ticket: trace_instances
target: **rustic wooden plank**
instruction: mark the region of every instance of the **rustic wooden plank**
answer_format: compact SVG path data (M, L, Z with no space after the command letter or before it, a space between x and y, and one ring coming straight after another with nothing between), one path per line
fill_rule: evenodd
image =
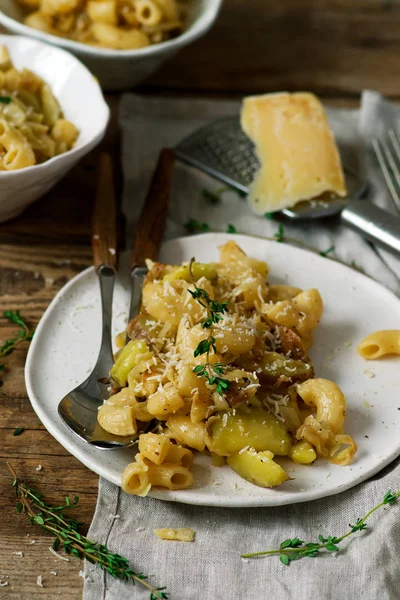
M243 94L282 90L310 90L323 95L358 95L363 88L375 88L390 96L398 95L397 75L400 67L399 35L400 17L400 2L386 3L370 0L354 2L330 2L326 0L299 2L292 0L278 3L261 0L230 0L225 3L217 24L207 35L182 51L172 62L168 63L147 82L145 90L202 90Z
M15 600L27 599L31 600L54 600L58 598L63 599L79 600L82 596L83 579L79 574L84 565L78 560L72 559L67 562L58 559L50 553L49 548L50 544L47 538L38 536L36 531L32 526L26 533L22 522L23 516L18 515L18 521L14 521L16 532L2 536L2 544L0 548L1 582L7 582L8 586L0 588L0 597ZM44 588L37 585L37 578L41 574ZM14 552L22 552L23 556L17 556Z

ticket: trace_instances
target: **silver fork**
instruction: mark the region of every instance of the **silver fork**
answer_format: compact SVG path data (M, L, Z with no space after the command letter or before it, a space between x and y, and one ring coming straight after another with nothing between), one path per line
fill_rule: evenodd
M373 140L372 144L375 154L389 190L397 211L400 213L400 141L398 136L393 129L389 129L387 134L388 135L379 139L377 138Z

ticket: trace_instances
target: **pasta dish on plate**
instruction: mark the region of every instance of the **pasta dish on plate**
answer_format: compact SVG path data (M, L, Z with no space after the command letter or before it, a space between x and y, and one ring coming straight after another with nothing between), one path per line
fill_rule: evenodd
M50 87L45 81L28 69L17 70L12 63L6 46L0 46L0 171L16 170L37 164L70 150L74 145L79 133L74 124L64 118L61 108Z
M30 11L24 21L26 25L38 30L94 46L119 50L136 49L162 42L177 36L182 32L185 20L187 2L183 0L26 0L18 0L20 4Z
M194 451L208 453L215 467L226 463L240 476L258 486L274 487L290 479L275 457L288 457L299 464L312 464L318 457L339 465L349 464L357 449L354 439L344 433L347 400L334 382L316 377L308 352L312 344L312 335L322 316L323 302L317 289L302 290L288 285L267 285L268 263L247 256L233 240L220 247L220 262L204 264L192 260L179 266L151 262L143 288L141 312L128 324L129 342L118 353L110 375L114 394L99 408L98 421L105 430L117 435L129 435L142 431L135 461L128 465L122 475L122 486L125 492L145 496L153 485L175 490L190 487L193 481L191 470Z

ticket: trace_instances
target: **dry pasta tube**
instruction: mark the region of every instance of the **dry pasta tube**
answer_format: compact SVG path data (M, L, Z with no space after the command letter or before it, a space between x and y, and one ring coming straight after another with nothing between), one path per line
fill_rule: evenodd
M166 421L167 429L166 434L175 439L180 443L196 449L202 452L205 448L206 432L206 426L202 423L192 423L189 416L173 415Z
M274 304L280 301L291 300L303 291L299 288L288 285L283 285L275 284L269 286L269 293L268 300L272 301Z
M301 336L305 336L309 332L316 328L321 319L323 311L323 302L320 294L318 290L314 288L302 292L293 298L293 303L301 315L297 328Z
M175 0L156 0L157 5L161 8L163 14L168 21L177 21L179 16L177 9L177 4Z
M100 408L98 412L98 422L104 430L115 435L122 436L133 435L137 433L137 425L133 408L127 404L116 404L106 401Z
M149 26L153 26L158 25L161 20L163 16L162 12L157 3L152 0L135 0L134 4L137 19L141 25Z
M164 463L160 465L148 465L148 475L151 485L163 487L172 490L185 489L191 486L193 482L193 477L189 470L183 466L172 463Z
M148 475L148 467L142 462L135 462L129 464L124 470L121 477L121 487L126 493L141 496L146 496L151 488Z
M6 170L14 170L30 166L35 164L35 155L30 145L21 133L10 125L5 119L0 119L0 148L3 147L6 151L6 152L3 158L3 165Z
M91 0L87 2L86 9L88 15L92 22L100 23L104 23L112 25L117 25L118 20L117 17L117 5L116 0Z
M193 399L190 410L190 418L193 423L198 423L204 420L210 416L212 412L212 404L211 400L210 395L206 396L201 395L198 393L193 394Z
M136 49L150 45L149 44L149 40L146 34L137 29L127 30L122 29L116 26L105 23L96 22L91 25L91 30L96 40L102 45L109 48L118 49Z
M364 358L368 360L375 360L383 356L391 354L400 355L400 330L380 330L369 335L358 345L357 349L359 354Z
M162 528L160 529L153 529L154 534L163 540L170 540L188 542L193 542L195 537L195 531L189 528L180 528L176 529L168 528Z
M328 426L334 434L342 433L346 412L346 400L341 390L334 382L321 378L310 379L300 384L297 388L297 392L305 404L316 407L317 411L316 418L318 422L322 422Z
M180 465L188 469L192 466L193 462L193 455L192 451L186 448L170 443L166 454L165 461L169 463L175 463Z
M139 438L139 443L138 445L141 456L159 466L166 458L171 444L171 440L167 436L153 433L148 433L146 434L141 434Z
M185 403L183 399L177 391L174 384L172 382L165 384L165 386L155 393L149 396L147 400L147 409L151 414L160 419L166 419L170 415L174 413L179 409L183 407Z

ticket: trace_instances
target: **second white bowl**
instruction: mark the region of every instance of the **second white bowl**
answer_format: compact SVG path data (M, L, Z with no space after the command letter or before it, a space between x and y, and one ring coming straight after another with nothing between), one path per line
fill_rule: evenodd
M46 193L85 155L100 142L104 135L109 117L109 110L98 84L86 67L70 54L62 50L35 40L19 36L0 35L0 45L6 45L15 67L19 70L25 67L41 77L48 83L60 104L66 119L70 120L79 130L79 136L73 149L63 154L54 157L43 163L14 171L0 171L0 223L18 215L31 203Z
M181 49L206 33L211 27L215 21L222 4L223 0L191 0L188 6L188 20L187 25L183 33L177 37L170 40L143 48L132 50L117 50L98 48L64 38L45 33L27 26L23 24L24 12L15 0L0 0L0 24L10 31L37 39L67 49L85 63L86 65L99 80L103 88L107 90L116 90L129 89L150 75L166 61L171 58Z

